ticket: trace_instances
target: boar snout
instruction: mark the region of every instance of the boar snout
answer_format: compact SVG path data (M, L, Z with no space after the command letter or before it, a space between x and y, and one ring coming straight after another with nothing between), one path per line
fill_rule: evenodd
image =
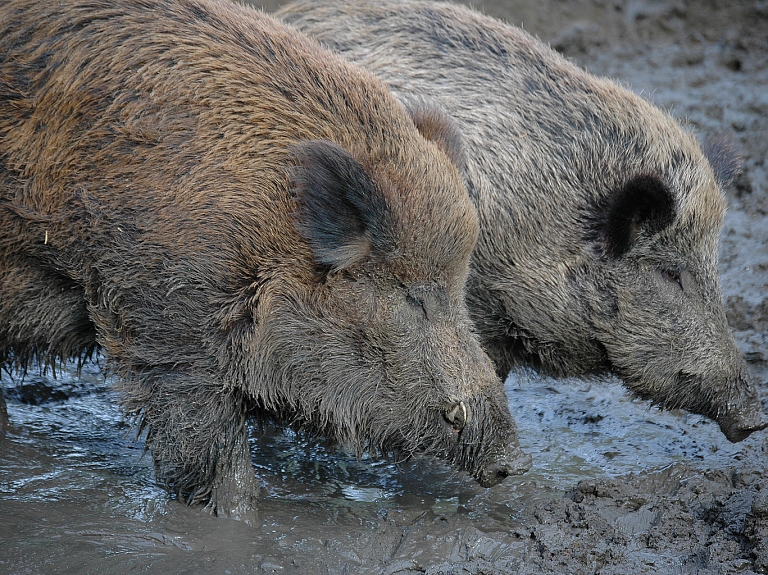
M762 411L762 407L754 383L748 374L741 372L737 377L722 379L722 386L700 375L680 373L678 383L681 397L689 397L691 401L679 403L679 399L670 403L668 398L667 406L681 407L709 417L716 422L728 440L735 443L745 439L754 432L768 428L768 420ZM717 393L720 388L723 392Z
M532 465L532 459L531 455L523 452L517 444L517 440L515 436L510 436L510 443L502 454L495 459L490 461L488 465L481 469L479 474L476 480L484 487L491 487L499 483L509 476L517 475L521 475L528 471Z
M517 437L517 427L506 406L506 397L502 394L492 393L485 397L478 397L474 401L454 403L443 414L446 425L450 426L456 437L460 455L459 459L464 461L463 465L483 487L492 487L511 475L521 475L530 469L533 459L521 449Z
M750 398L745 407L737 408L729 412L723 417L717 419L718 424L728 440L734 443L739 442L745 439L754 432L768 428L768 421L762 413L761 404L756 398Z

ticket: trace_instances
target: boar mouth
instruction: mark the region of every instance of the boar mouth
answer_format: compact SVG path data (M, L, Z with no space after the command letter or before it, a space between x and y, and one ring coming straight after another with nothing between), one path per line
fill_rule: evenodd
M673 408L680 407L708 417L716 422L727 439L734 443L742 441L754 432L768 428L768 422L762 413L762 405L744 376L732 380L714 381L706 381L699 375L680 372L678 376L678 388L674 391L676 397L668 397L663 403L663 408ZM713 385L722 386L726 391L719 396L711 390Z
M443 418L450 426L453 431L457 433L460 433L469 421L471 413L465 402L459 401L443 413Z
M443 410L442 415L444 432L452 445L448 459L461 468L466 470L485 488L491 487L499 483L509 476L520 475L528 471L532 465L532 457L521 450L518 443L515 425L510 415L494 412L482 398L470 404L461 401L453 404Z
M521 475L527 472L532 466L532 456L523 452L518 446L509 445L502 455L498 456L488 465L483 468L474 476L480 485L487 488L491 487L501 482L509 476Z

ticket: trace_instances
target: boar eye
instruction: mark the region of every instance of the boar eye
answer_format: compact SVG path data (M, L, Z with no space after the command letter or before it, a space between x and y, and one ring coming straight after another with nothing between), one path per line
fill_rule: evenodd
M662 275L665 279L669 281L676 282L682 290L681 274L679 269L673 268L662 269Z
M420 309L424 315L424 317L428 319L428 316L426 307L421 299L410 294L406 296L406 298L409 304L415 308Z

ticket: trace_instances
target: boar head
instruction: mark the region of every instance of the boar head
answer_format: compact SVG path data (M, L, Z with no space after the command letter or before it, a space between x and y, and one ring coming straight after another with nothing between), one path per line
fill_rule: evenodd
M406 162L396 167L360 154L360 160L338 144L327 141L306 141L293 147L297 166L292 175L297 228L309 245L314 272L299 290L288 290L276 305L283 310L269 329L275 341L269 346L287 376L273 398L260 392L262 404L285 411L285 418L356 448L408 456L418 454L438 456L466 470L484 486L492 486L507 476L525 472L532 460L519 449L514 421L510 415L502 384L474 334L463 297L469 260L478 232L476 215L456 169L442 152L431 151L439 160L440 171Z

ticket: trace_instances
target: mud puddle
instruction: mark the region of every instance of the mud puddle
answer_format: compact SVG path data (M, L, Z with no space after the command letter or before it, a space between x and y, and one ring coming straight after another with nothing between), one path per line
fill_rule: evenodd
M278 427L253 428L252 458L263 485L258 526L214 518L199 509L176 504L154 485L151 461L133 439L97 366L86 366L79 380L70 369L57 380L0 376L12 425L0 440L0 573L231 573L495 575L500 574L732 574L768 573L768 433L758 433L741 444L729 444L710 421L680 412L662 412L630 397L615 380L553 380L520 370L505 383L523 448L533 455L533 470L487 491L436 461L390 462L356 458L332 445ZM722 237L721 268L728 320L766 399L768 395L768 103L768 6L767 2L599 0L501 0L481 3L488 13L520 24L592 71L616 77L691 124L702 136L733 131L745 158L744 172L727 192L730 207Z
M203 510L179 505L154 485L151 461L124 421L108 386L96 366L87 365L78 379L73 365L57 377L2 377L11 425L0 445L1 571L5 573L119 573L134 572L171 573L404 573L463 567L474 573L518 572L547 541L561 541L563 525L541 530L540 518L553 517L563 505L573 505L611 487L626 495L625 481L653 469L651 476L672 490L685 477L702 477L707 468L727 468L760 449L760 437L735 445L727 443L712 422L680 412L662 412L630 397L616 380L553 380L523 369L510 375L506 383L510 407L517 420L523 448L534 456L533 471L485 491L471 479L434 460L415 460L399 463L366 457L358 459L336 446L291 430L267 424L252 426L252 459L262 484L259 526L207 516ZM648 528L656 516L649 511L620 523L625 531ZM631 503L641 509L649 497L629 495ZM615 498L603 496L617 520Z

